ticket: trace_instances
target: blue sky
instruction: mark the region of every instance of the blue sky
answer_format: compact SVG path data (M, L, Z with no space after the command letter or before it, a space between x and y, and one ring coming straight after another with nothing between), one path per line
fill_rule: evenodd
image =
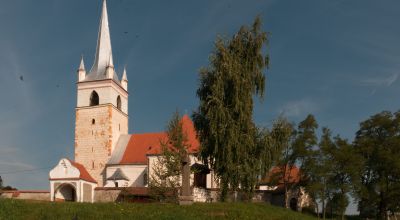
M251 24L257 14L262 16L264 30L272 33L270 41L271 68L267 73L266 96L262 103L257 103L254 116L257 124L268 127L279 114L284 113L291 121L300 122L309 112L315 115L320 125L330 127L334 132L352 140L359 122L382 110L398 111L400 52L399 1L350 0L247 0L159 1L109 0L108 5L114 62L119 74L127 64L130 97L129 101L130 133L162 131L175 109L190 113L196 108L198 101L195 95L198 84L198 69L208 64L208 58L217 35L231 36L244 24ZM90 68L94 59L101 4L101 0L43 0L39 1L21 0L0 0L0 174L6 183L22 189L48 189L48 169L31 172L3 174L9 172L54 166L61 157L73 158L74 132L74 110L76 103L76 73L81 54L84 55L86 67Z

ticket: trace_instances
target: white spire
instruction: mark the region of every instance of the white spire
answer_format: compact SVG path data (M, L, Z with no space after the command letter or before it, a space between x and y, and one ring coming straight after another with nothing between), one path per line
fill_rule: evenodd
M108 62L107 67L114 67L113 62L112 56L109 56L109 58Z
M85 80L86 76L86 72L84 64L83 56L81 56L81 59L78 71L77 70L78 74L78 82L80 82L84 80Z
M79 70L85 70L84 59L83 58L83 54L81 57L81 61L79 67L78 71Z
M91 78L95 79L104 78L107 65L113 63L112 50L111 43L109 26L107 8L106 0L103 0L103 4L98 35L97 47L95 56L95 60L91 70L89 74Z
M121 81L121 85L127 92L128 90L128 82L126 70L126 67L124 67L123 75Z
M121 81L128 81L126 71L126 67L124 67L122 79Z

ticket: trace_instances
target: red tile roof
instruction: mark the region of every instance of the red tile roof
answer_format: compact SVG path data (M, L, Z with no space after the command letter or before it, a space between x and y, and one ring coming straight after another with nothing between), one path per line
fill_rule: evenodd
M266 184L271 185L269 184L280 186L278 185L284 184L284 181L288 183L296 183L300 182L300 170L298 167L294 166L290 168L289 166L286 166L286 172L283 172L283 167L276 166L271 169L264 179L260 180L261 184Z
M131 135L131 137L124 153L120 162L120 164L147 164L147 155L157 155L161 153L161 141L167 141L167 135L164 131L159 133L153 133L135 134ZM197 153L199 150L200 144L196 136L196 132L192 121L187 114L182 117L182 124L183 130L187 135L188 142L189 146L189 153Z
M147 152L153 148L155 148L159 147L160 143L160 141L164 141L167 137L166 133L146 133L144 134L135 134L131 135L131 137L122 158L120 162L120 164L147 164L147 158L146 156Z
M93 178L91 176L87 171L84 166L78 163L71 160L69 160L73 166L74 166L80 171L80 175L79 178L86 181L96 183L98 182Z

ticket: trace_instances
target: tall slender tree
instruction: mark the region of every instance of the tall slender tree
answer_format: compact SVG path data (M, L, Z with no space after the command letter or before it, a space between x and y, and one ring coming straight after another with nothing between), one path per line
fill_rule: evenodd
M334 148L332 160L332 165L333 165L331 182L334 188L334 192L332 198L336 204L336 209L342 220L344 220L345 211L350 201L349 200L348 194L352 192L352 182L356 181L356 177L358 173L358 167L360 167L360 159L354 150L353 145L349 144L347 140L340 137L341 136L336 136L334 139L335 148Z
M263 50L268 44L269 35L261 30L261 20L258 16L251 27L244 26L230 39L220 37L216 40L214 51L210 57L210 65L200 71L200 84L197 94L200 100L199 106L193 117L202 147L200 154L203 161L211 166L220 180L221 194L221 200L225 199L229 189L236 190L240 189L249 192L253 191L259 175L256 168L259 164L259 155L254 154L266 146L256 145L257 130L252 118L254 102L253 96L263 97L265 88L265 81L264 70L268 67L269 57Z
M313 115L309 114L304 120L299 123L296 133L295 139L293 145L293 150L291 158L292 158L288 168L292 169L296 165L298 166L300 171L301 182L304 182L304 170L309 157L312 157L314 153L314 148L317 144L318 139L316 135L316 130L318 127L317 121Z
M281 116L274 122L271 134L272 145L275 145L277 150L279 150L279 153L274 162L278 168L276 172L272 176L272 183L277 182L275 183L282 182L285 191L284 194L284 204L286 208L289 208L288 193L295 183L293 182L293 178L291 175L294 168L296 159L294 154L293 143L295 136L296 132L292 123L288 122L289 121Z
M317 148L311 149L308 154L305 158L304 164L302 168L303 174L303 185L306 191L311 197L315 206L317 214L319 212L319 208L318 204L320 203L322 206L323 219L327 218L326 217L326 204L330 197L332 189L330 182L331 182L333 165L332 160L333 156L332 154L335 147L331 136L331 132L328 128L324 127L322 130L322 135L318 144Z

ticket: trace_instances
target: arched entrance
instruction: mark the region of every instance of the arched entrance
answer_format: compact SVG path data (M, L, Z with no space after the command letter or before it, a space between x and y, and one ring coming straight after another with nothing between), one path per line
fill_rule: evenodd
M292 198L290 201L290 208L294 211L298 211L297 200L296 198Z
M55 191L54 197L55 197L54 201L63 201L74 202L77 200L76 191L75 187L73 185L69 184L63 184L59 186Z

